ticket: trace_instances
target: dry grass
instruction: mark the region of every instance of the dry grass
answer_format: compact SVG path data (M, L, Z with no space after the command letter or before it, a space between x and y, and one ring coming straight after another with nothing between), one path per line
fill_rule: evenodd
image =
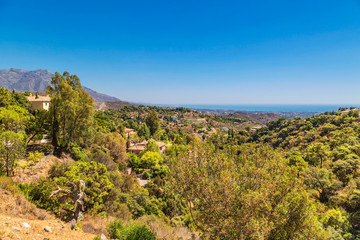
M51 167L54 163L66 163L66 162L70 163L75 161L68 155L64 155L60 158L58 158L54 156L46 156L41 159L40 160L36 165L31 168L23 169L19 166L16 170L14 178L13 176L12 178L14 182L19 183L28 184L37 182L42 178L46 178L48 177L48 173ZM22 160L18 162L20 166L26 164L26 160Z
M112 218L105 218L98 216L94 217L87 215L85 215L85 219L81 222L82 226L82 230L86 233L90 233L92 234L99 235L103 234L106 235L108 234L106 230L107 225L114 219Z
M168 240L192 240L199 239L198 235L195 233L190 232L188 228L182 227L172 227L167 224L162 220L158 218L155 216L150 215L148 216L144 216L138 219L137 221L142 224L146 224L152 231L156 233L156 234L159 239Z

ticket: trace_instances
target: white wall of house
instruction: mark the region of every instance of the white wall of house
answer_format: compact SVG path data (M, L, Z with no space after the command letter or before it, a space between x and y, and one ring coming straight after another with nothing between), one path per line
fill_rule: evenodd
M31 109L34 110L47 110L47 111L49 110L50 102L46 101L33 101L35 102L30 102L31 106Z

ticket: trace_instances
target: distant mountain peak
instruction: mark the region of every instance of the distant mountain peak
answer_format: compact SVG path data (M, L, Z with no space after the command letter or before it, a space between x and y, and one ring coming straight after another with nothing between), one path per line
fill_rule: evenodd
M51 79L54 74L47 69L39 69L32 71L25 70L21 69L12 68L8 69L0 69L0 87L4 87L10 90L25 91L46 91L47 86L51 84ZM83 86L83 89L88 92L90 96L92 96L95 100L99 102L114 101L120 101L118 98L106 95L106 94L99 93L93 90Z

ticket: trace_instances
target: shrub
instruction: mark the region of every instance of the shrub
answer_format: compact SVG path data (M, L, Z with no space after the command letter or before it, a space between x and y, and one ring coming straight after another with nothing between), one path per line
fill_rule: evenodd
M52 191L58 186L64 189L72 190L68 182L76 182L79 178L85 182L85 191L87 199L85 203L85 209L91 213L101 213L104 209L104 204L108 197L113 185L109 180L109 175L104 165L94 162L82 162L78 161L67 169L63 176L47 180L42 180L38 185L31 185L29 195L33 202L39 206L53 212L60 217L60 209L64 208L65 209L72 210L73 206L71 204L61 203L58 202L55 197L50 199L49 197Z
M151 140L146 144L146 151L149 151L159 153L160 151L159 147L156 143L155 141Z
M123 240L156 240L156 236L151 230L150 231L146 225L140 225L133 222L127 225L123 225L122 221L120 220L116 220L116 219L111 223L110 223L107 229L109 233L111 238Z
M114 162L110 156L110 155L99 149L94 149L90 155L89 158L90 161L92 161L103 164L105 165L108 171L116 171L118 168L117 164Z
M86 156L83 149L81 147L77 147L76 146L72 147L72 153L71 151L72 157L75 159L73 160L80 161L84 161L86 158Z
M162 163L162 159L163 160L160 154L155 152L146 152L141 158L141 167L147 169L145 168L150 168L154 166L159 163Z
M48 171L49 177L50 178L54 178L63 176L65 173L69 168L71 164L70 162L61 162L63 163L55 162L50 168L49 173Z
M47 180L43 179L37 184L32 184L29 186L30 190L28 194L31 201L35 203L37 206L45 209L54 213L59 217L60 217L60 208L61 210L60 203L55 199L57 198L52 198L50 199L49 197L52 191L55 190L56 184L51 180ZM70 216L62 216L65 221Z
M44 153L40 152L36 152L38 151L34 152L30 152L28 157L27 160L27 165L30 167L34 166L43 156L44 158Z
M129 163L131 167L135 169L140 168L141 168L141 162L139 157L135 154L134 153L130 153L129 156Z
M55 180L57 184L64 186L68 181L75 182L78 178L84 181L86 185L85 192L87 197L87 201L85 203L85 208L95 213L100 213L103 209L103 204L106 200L113 185L109 180L109 175L106 169L105 165L99 163L93 162L76 162L76 165L71 166L67 172L65 172L64 177L61 177Z
M150 179L151 175L149 172L145 171L143 174L143 179L148 180Z
M19 190L15 183L13 182L11 178L4 176L0 176L0 189L3 189L12 193L17 193Z

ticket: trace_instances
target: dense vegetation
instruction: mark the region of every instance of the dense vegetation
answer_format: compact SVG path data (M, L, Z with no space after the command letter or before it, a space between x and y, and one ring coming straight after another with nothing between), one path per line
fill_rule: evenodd
M51 97L50 111L31 111L26 96L30 93L14 93L0 87L0 175L12 176L20 173L19 168L30 168L45 155L53 154L60 157L69 155L76 161L57 163L51 167L48 178L29 185L23 184L18 185L37 206L48 210L65 220L71 220L72 205L60 202L49 196L58 186L73 192L74 188L71 183L80 179L85 182L86 201L84 205L87 216L115 217L107 229L111 238L126 239L157 239L159 235L145 218L160 222L163 229L186 227L194 238L217 239L360 239L360 115L355 109L322 114L304 119L296 118L288 120L281 118L256 131L251 131L251 123L245 119L204 115L185 108L168 108L137 106L126 106L118 110L94 111L94 102L82 88L78 78L66 72L62 75L56 73L48 90ZM148 140L143 151L137 154L128 152L131 145ZM166 153L162 154L156 141L167 143ZM51 144L38 144L46 135L50 138ZM149 180L145 186L140 186L139 181ZM164 239L175 239L174 235L169 235ZM26 165L18 165L25 160Z

